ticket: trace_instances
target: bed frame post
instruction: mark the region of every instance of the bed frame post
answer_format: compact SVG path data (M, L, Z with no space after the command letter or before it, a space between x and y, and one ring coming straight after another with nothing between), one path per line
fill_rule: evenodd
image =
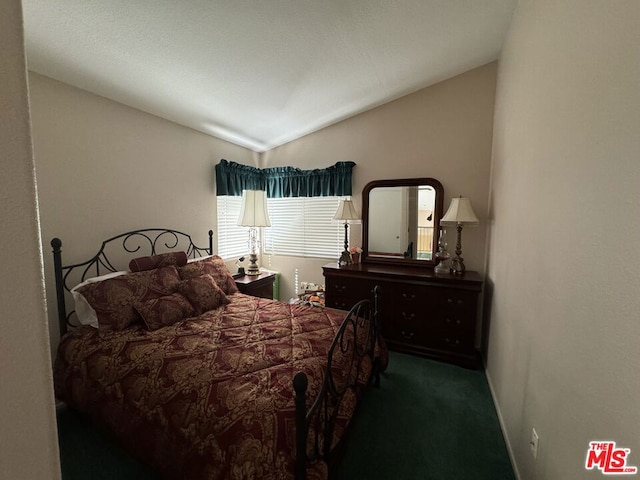
M306 415L306 392L308 385L308 380L306 374L302 372L298 372L294 377L293 382L295 393L295 421L296 443L296 450L295 471L294 476L295 480L305 480L306 476L306 466L307 462L306 445L307 434Z
M60 239L56 237L51 240L51 245L53 248L54 268L56 292L57 308L60 334L61 338L66 333L67 329L67 325L66 310L64 294L64 281L62 273L61 248L62 243Z
M213 230L209 230L208 232L209 240L209 246L208 251L209 255L213 255Z

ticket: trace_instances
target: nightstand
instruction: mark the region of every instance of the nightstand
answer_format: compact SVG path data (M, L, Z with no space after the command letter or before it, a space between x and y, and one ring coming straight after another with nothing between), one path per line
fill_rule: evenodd
M236 285L241 293L258 297L273 299L274 297L274 284L278 273L269 271L261 271L260 275L254 276L245 275L244 277L235 278Z

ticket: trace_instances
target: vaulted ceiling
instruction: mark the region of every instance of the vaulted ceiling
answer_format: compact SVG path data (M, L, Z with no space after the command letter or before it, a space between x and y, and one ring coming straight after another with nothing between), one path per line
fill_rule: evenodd
M260 152L282 144L366 110L497 59L517 0L97 0L23 0L28 69L124 104Z

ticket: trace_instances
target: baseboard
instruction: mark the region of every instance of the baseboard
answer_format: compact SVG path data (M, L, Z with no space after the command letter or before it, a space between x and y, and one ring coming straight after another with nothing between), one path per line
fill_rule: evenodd
M484 366L484 371L487 381L492 399L497 415L499 422L500 427L503 435L514 474L517 480L521 480L521 478L508 435L505 426L499 405L497 401L495 392L492 383L491 379L486 369L486 363Z

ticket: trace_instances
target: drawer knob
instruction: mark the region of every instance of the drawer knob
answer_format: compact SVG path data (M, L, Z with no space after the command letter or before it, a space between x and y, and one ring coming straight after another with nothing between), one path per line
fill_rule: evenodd
M402 315L405 320L411 320L415 317L415 313L410 313L402 312Z
M448 298L447 301L447 303L452 304L462 305L464 303L463 300L459 299L455 300L455 299Z
M460 325L461 323L462 322L458 319L456 319L446 318L445 321L447 324L451 324Z
M406 300L413 300L417 297L415 296L417 295L413 294L402 293L402 298Z
M460 344L460 340L459 339L451 340L450 338L446 338L445 341L449 344L456 345L456 346Z
M401 330L401 334L406 338L409 339L413 338L413 337L415 333L411 331L409 331Z

